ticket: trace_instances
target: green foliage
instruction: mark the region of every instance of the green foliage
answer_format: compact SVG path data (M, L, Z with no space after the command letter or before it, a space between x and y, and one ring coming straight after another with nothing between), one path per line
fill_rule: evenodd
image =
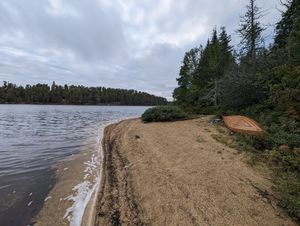
M292 172L297 173L299 177L300 175L300 149L298 148L293 148L295 149L290 148L287 146L282 146L276 149L273 149L267 153L268 155L269 160L270 160L277 164L275 165L281 169L281 172Z
M278 109L267 109L267 107L262 105L256 105L243 110L243 113L249 115L254 118L256 117L266 132L266 134L262 137L257 137L245 135L238 135L238 140L242 149L254 153L258 156L262 157L265 156L270 162L271 167L274 168L275 176L274 178L275 188L279 193L281 198L280 203L281 206L286 209L289 214L299 220L300 220L300 146L300 124L290 116L288 112L283 112Z
M275 149L267 153L268 157L271 162L276 165L276 170L277 174L276 175L275 184L276 190L280 192L281 198L280 205L286 209L291 216L296 217L299 221L300 217L300 149L298 148L294 149L290 149L287 147L283 148Z
M250 0L246 8L247 10L244 16L241 17L240 26L238 33L241 38L241 50L240 63L238 67L230 71L220 79L220 94L219 102L220 108L228 110L240 110L260 101L264 98L264 90L261 83L258 79L259 75L258 73L259 63L258 61L264 52L264 48L261 47L261 36L263 29L259 20L262 15L254 0Z
M189 51L189 52L185 53L184 59L183 60L183 64L180 70L179 77L177 80L179 87L174 90L173 96L177 101L178 103L182 105L186 105L191 102L191 96L190 92L192 84L192 80L199 63L202 53L202 48L200 45L200 48L194 48Z
M270 166L274 169L275 174L274 181L276 190L280 195L280 204L288 213L299 221L300 219L300 143L300 125L290 117L286 116L282 113L274 111L262 111L258 114L259 110L252 108L256 111L255 115L259 116L259 120L266 132L265 136L259 137L244 135L238 135L238 139L241 149L254 153L261 158L267 157L270 162ZM251 111L249 108L247 112ZM263 110L261 107L259 109Z
M276 178L275 182L275 186L276 190L280 192L281 196L281 198L280 205L287 210L290 215L296 218L299 223L300 215L300 176L294 173L279 173Z
M272 134L271 140L275 147L283 144L288 145L292 147L300 147L300 130L299 123L298 123L291 119L286 117L280 117L277 123L274 121L268 128L269 133Z
M288 40L292 31L295 30L295 25L294 23L296 18L299 17L300 13L300 1L298 0L293 0L291 1L286 2L288 3L283 3L283 5L286 9L286 10L282 12L282 19L278 22L276 26L275 47L278 48L285 48L288 42Z
M185 55L178 79L177 79L179 87L174 90L173 97L179 105L193 110L198 113L207 113L212 109L216 109L216 107L219 103L220 92L219 85L219 79L223 77L225 73L229 71L236 66L232 52L232 48L230 45L231 38L228 36L224 27L222 26L220 36L214 28L211 40L208 40L206 47L195 48L185 54Z
M229 73L220 80L220 86L222 94L219 99L220 101L220 108L227 110L239 111L253 104L258 102L264 98L263 88L257 80L256 74L240 71L238 71Z
M261 37L263 29L259 20L260 20L262 16L262 14L256 4L256 0L250 0L248 5L246 7L246 11L245 15L241 17L240 23L240 27L238 30L238 34L240 35L241 39L242 52L247 56L252 64L255 64L257 53L257 52L261 47L261 41L262 43Z
M31 86L26 84L26 87L16 86L15 84L4 82L2 87L0 85L0 103L12 103L35 104L76 104L80 105L84 104L95 105L107 104L122 105L163 105L167 103L166 98L159 97L143 92L139 92L134 90L116 89L101 87L68 86L68 85L61 86L57 85L53 81L51 88L46 84L39 84Z
M160 106L148 109L144 112L142 116L142 120L145 122L159 122L172 121L181 120L187 118L187 116L182 109L176 106L172 106L170 105L168 106Z
M294 28L291 33L289 37L288 42L287 49L288 47L289 58L291 61L291 63L299 65L300 63L300 7L299 5L298 15L299 16L294 19Z
M230 38L226 33L225 29L221 29L219 37L215 28L212 37L202 51L199 60L192 73L185 77L187 85L184 94L184 99L182 93L178 92L173 96L184 109L195 113L210 114L241 114L256 119L266 133L261 137L243 135L237 136L240 144L239 148L247 151L252 154L251 163L266 155L276 170L275 185L282 198L281 205L293 216L300 220L300 178L299 174L300 159L299 155L300 141L300 0L289 0L284 3L286 9L282 14L282 19L277 23L274 44L267 49L262 46L262 33L264 29L259 21L262 16L259 7L255 5L255 0L249 0L245 14L241 19L238 31L241 38L241 53L238 58L234 57L233 51L230 45ZM281 147L287 147L284 151Z

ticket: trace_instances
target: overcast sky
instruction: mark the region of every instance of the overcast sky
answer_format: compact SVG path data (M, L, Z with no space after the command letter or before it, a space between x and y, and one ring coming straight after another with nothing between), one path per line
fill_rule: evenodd
M228 33L233 37L233 43L238 43L238 38L235 32L238 26L239 16L244 13L247 0L0 0L0 80L13 82L21 85L39 83L46 83L51 84L54 80L59 84L70 84L92 86L102 86L135 89L170 98L173 90L176 86L176 80L184 53L192 47L205 44L215 26L226 26ZM275 22L280 19L280 14L276 8L280 6L279 0L258 0L258 4L264 11L263 24L272 26L264 34L267 40L271 40Z

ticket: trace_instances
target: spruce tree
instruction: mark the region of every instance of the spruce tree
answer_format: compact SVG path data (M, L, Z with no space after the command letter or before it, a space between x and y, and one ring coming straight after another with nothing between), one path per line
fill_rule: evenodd
M231 40L231 37L227 34L226 29L225 27L221 27L221 32L219 36L219 41L221 56L221 65L223 73L223 74L229 70L234 66L235 62L233 54L233 48L230 44Z
M273 50L273 55L278 56L276 66L272 68L271 78L268 82L269 87L269 97L268 101L270 105L276 107L277 111L284 112L289 112L291 117L295 117L298 121L300 118L300 0L293 0L287 5L287 9L283 14L282 20L278 23L276 32L275 43L275 47ZM283 55L287 58L281 61L279 54Z
M275 46L275 47L280 48L282 48L286 46L288 42L288 39L295 25L295 20L298 14L299 17L300 11L299 13L300 7L300 0L290 0L286 2L288 3L282 3L286 10L282 12L282 19L277 23L276 27Z
M237 31L241 38L241 51L240 62L238 70L231 70L225 77L221 79L219 86L222 94L221 99L221 105L225 108L223 109L239 110L243 108L254 104L263 99L264 95L263 88L258 79L257 73L258 71L258 54L262 47L261 45L262 41L262 33L263 29L259 20L262 16L260 10L257 6L255 0L249 0L249 3L246 7L247 10L244 16L241 17L240 23L240 27Z
M221 76L220 65L220 48L217 31L218 30L214 29L212 35L211 40L208 40L207 44L203 51L203 53L198 65L193 82L193 84L197 86L198 89L203 89L207 84L210 81Z
M191 102L190 92L191 92L192 81L199 63L202 53L202 48L200 45L200 48L194 48L185 54L183 61L183 65L181 67L179 77L177 80L179 87L174 90L173 94L173 98L180 104Z
M241 45L242 56L246 57L249 62L251 65L253 70L255 70L255 68L257 52L261 47L262 39L262 33L264 29L259 21L262 17L263 16L260 10L256 4L256 0L249 0L249 4L246 7L246 11L245 15L241 17L240 22L240 27L237 31L241 39L240 45Z
M292 28L288 37L287 42L288 55L289 57L290 63L294 64L295 66L298 65L299 67L300 63L300 0L296 1L297 0L294 0L291 5L291 9L292 7L294 9L289 11L293 11L293 14L291 16L293 19L292 24Z

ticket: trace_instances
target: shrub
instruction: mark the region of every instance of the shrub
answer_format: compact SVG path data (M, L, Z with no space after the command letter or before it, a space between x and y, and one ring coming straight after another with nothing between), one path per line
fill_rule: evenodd
M160 107L156 107L148 109L144 112L142 116L142 120L145 122L158 122L173 121L185 119L187 117L184 111L180 108L176 106L158 106Z
M290 215L290 216L295 217L299 224L300 222L300 179L298 174L294 172L279 172L275 180L275 186L276 190L280 192L281 198L279 204L284 208L287 210Z

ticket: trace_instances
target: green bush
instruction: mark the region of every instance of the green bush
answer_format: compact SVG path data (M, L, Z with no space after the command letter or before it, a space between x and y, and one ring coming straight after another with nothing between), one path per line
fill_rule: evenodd
M276 190L280 192L281 198L279 204L284 208L287 210L290 215L290 216L295 217L299 224L300 222L300 181L299 174L298 174L294 172L279 172L275 180L275 186Z
M172 121L181 120L187 118L187 116L184 111L180 108L176 106L158 106L160 107L156 107L148 109L144 112L142 116L142 120L145 122L159 122Z
M298 176L300 181L300 149L298 148L292 149L287 146L282 146L282 147L268 151L267 154L268 159L273 163L275 163L277 169L280 169L281 172L289 172L296 173ZM299 191L299 196L300 194L300 189Z

